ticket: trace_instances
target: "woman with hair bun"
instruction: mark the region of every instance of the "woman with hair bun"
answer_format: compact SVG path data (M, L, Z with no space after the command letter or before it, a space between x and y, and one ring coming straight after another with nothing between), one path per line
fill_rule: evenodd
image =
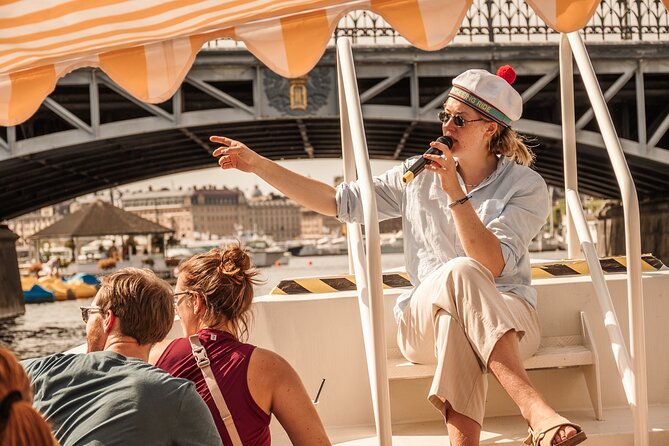
M30 382L25 372L13 354L0 346L0 445L7 446L55 446L59 444L52 435L50 427L38 412L32 407L32 394Z
M156 344L152 350L149 361L173 375L192 380L211 411L224 444L229 445L271 445L269 425L272 413L276 416L294 445L330 445L329 441L319 417L299 377L293 368L278 354L243 342L247 338L256 272L251 266L250 258L239 245L230 245L224 250L216 249L194 256L181 266L174 294L176 308L185 337ZM225 421L227 409L231 419Z

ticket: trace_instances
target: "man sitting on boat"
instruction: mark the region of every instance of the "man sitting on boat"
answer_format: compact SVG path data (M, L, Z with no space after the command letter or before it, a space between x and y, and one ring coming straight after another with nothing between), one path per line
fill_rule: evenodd
M151 352L150 361L173 375L193 381L212 413L224 444L235 446L269 446L271 442L269 424L273 413L289 435L292 444L299 446L331 445L323 425L298 375L289 363L276 353L242 342L248 331L256 272L247 253L238 245L232 244L224 250L216 249L196 255L181 265L175 291L175 304L185 337L156 344Z
M402 216L407 273L416 288L400 297L395 309L399 346L406 358L413 362L438 364L428 399L445 417L451 445L477 445L484 416L488 371L492 372L517 405L530 426L529 444L575 445L585 440L585 432L557 414L530 383L522 362L538 349L540 338L535 291L530 285L529 243L544 223L549 211L547 188L542 178L528 167L534 159L520 136L509 125L522 115L522 98L512 86L516 73L506 65L495 75L483 70L468 70L455 78L448 98L439 114L445 143L431 142L437 154L425 154L427 174L410 169L417 160L412 159L373 179L380 220ZM363 220L360 189L357 183L343 184L337 188L297 174L255 153L242 143L225 137L213 136L211 141L222 145L213 152L223 169L233 168L254 173L295 201L317 212L335 217L344 222L359 222Z
M159 445L220 445L221 441L209 411L190 381L175 378L146 362L152 345L165 338L174 321L173 297L171 288L151 271L132 268L125 268L105 277L92 305L81 309L86 328L88 354L58 354L47 357L22 361L34 389L34 405L51 424L57 439L63 445L89 444L122 445L154 444Z

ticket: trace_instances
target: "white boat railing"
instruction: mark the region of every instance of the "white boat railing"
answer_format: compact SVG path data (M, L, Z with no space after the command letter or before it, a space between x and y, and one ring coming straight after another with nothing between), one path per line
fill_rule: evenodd
M380 446L392 445L389 387L387 376L387 353L385 337L380 241L377 208L365 135L350 40L346 38L337 40L337 69L344 170L344 178L347 182L357 180L360 187L365 228L365 241L364 246L360 223L347 223L350 273L355 273L361 319L374 411L377 434Z
M609 336L613 353L621 378L623 387L634 417L634 445L639 446L649 446L648 421L648 407L643 294L641 276L641 252L639 207L635 186L616 133L603 95L581 37L576 31L560 37L560 69L563 131L565 188L567 199L568 237L568 253L570 258L576 258L578 241L588 264L592 281L603 316L603 322ZM578 192L576 172L576 147L572 55L577 64L600 129L622 195L625 228L627 267L627 282L630 336L630 351L628 352L603 273L587 224Z
M634 445L648 446L648 406L641 269L640 221L638 200L635 187L602 93L583 42L579 33L562 34L560 46L560 67L565 173L565 187L567 198L569 257L576 258L579 243L589 267L592 279L624 390L634 416ZM366 351L377 433L381 445L391 445L392 440L387 373L380 253L380 243L376 202L364 131L350 40L341 38L337 44L337 66L345 181L358 180L362 197L366 235L364 247L360 224L348 224L349 256L350 270L356 274L362 325ZM577 64L605 143L621 192L625 219L628 299L631 349L627 350L610 295L586 221L578 192L576 169L576 147L572 56Z

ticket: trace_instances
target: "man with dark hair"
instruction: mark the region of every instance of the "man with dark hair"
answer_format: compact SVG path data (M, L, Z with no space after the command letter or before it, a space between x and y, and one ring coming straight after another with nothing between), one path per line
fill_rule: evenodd
M22 361L34 388L34 405L52 425L56 437L62 445L92 444L220 445L221 441L210 412L190 381L173 377L147 363L150 347L168 334L174 319L173 293L169 285L150 271L127 267L106 277L91 306L81 307L82 317L86 325L88 354L58 354L43 358Z

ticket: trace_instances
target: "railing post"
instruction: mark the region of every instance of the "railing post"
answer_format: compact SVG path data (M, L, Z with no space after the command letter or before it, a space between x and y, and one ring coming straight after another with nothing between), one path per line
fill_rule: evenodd
M637 66L635 74L635 88L636 96L638 140L642 156L648 154L646 119L645 95L644 74L644 62L641 58L637 63Z
M566 34L561 34L559 63L560 67L560 82L562 129L564 168L565 190L571 190L578 191L576 151L575 120L575 113L573 79L573 64L571 47ZM566 206L568 258L573 259L579 255L579 240L570 206Z
M380 446L392 446L392 437L389 388L387 373L387 358L381 265L380 242L377 209L365 136L350 39L340 39L337 43L337 69L338 75L340 110L342 122L342 137L346 159L345 171L349 174L354 164L357 172L360 188L365 227L365 250L363 247L359 223L355 231L350 231L349 247L354 248L357 261L354 266L356 271L356 285L359 295L359 304L373 403L377 433Z
M648 406L643 293L641 277L641 250L639 205L635 186L621 146L584 44L578 32L568 34L570 44L589 98L592 104L595 115L621 191L624 215L627 264L627 281L630 337L630 354L633 365L635 396L632 408L635 429L634 434L634 446L649 446L648 421Z
M495 41L494 30L492 14L492 8L493 0L486 0L487 12L488 12L487 17L487 23L489 39L489 42L493 43Z

